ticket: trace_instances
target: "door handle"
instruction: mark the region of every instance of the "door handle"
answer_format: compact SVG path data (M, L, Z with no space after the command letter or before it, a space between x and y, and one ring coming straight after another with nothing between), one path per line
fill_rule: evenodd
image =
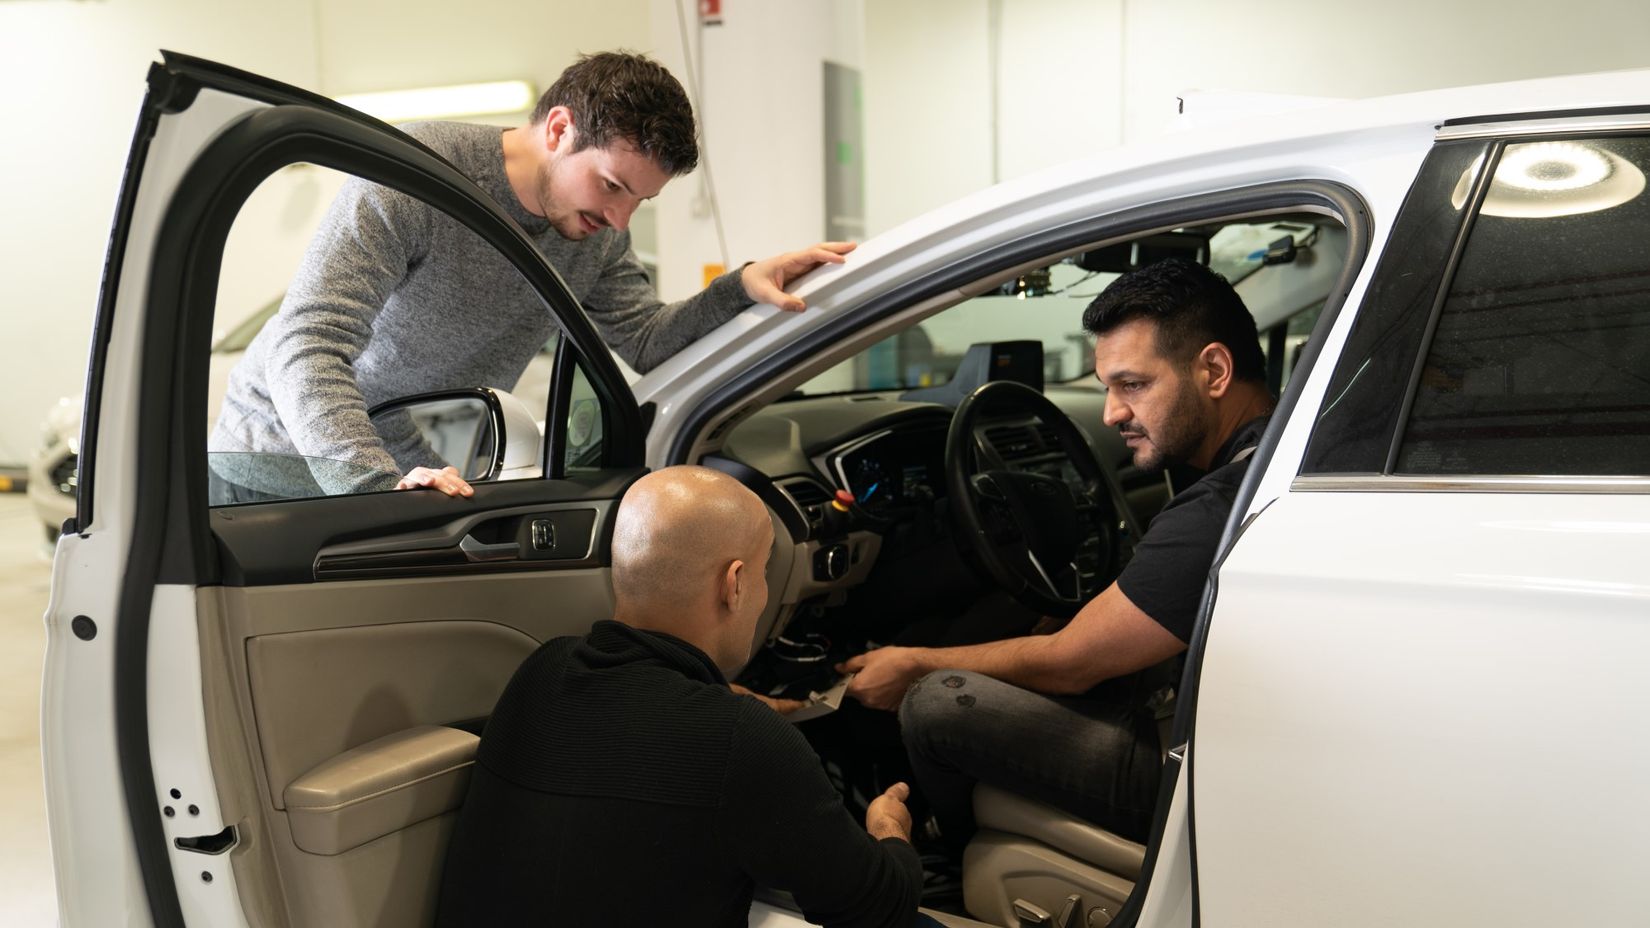
M480 542L470 535L465 535L460 542L459 547L469 562L486 562L518 559L520 555L519 545L515 542L488 544Z

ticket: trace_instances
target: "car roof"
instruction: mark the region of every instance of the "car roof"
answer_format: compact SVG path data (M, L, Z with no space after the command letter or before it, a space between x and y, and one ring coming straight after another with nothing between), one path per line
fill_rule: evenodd
M1342 167L1359 160L1397 153L1417 166L1443 126L1607 113L1614 109L1650 112L1650 68L1537 79L1425 91L1304 107L1170 132L1143 141L1121 145L989 187L912 218L861 243L846 265L827 265L804 278L792 289L811 304L806 314L785 314L761 305L701 339L635 383L637 400L668 404L701 393L719 376L710 369L739 370L750 358L819 327L827 317L897 283L915 278L967 252L1021 235L1033 227L1052 228L1082 216L1104 215L1135 184L1152 184L1157 198L1176 195L1161 179L1178 174L1187 179L1187 191L1306 178L1346 182L1350 176ZM1408 188L1409 171L1397 196Z

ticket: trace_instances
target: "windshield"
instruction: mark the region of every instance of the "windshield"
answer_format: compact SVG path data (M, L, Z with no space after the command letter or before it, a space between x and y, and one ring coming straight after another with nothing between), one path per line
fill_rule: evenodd
M1092 339L1082 328L1083 309L1120 273L1084 268L1104 265L1079 254L1031 271L990 292L958 304L884 340L802 384L794 397L849 392L909 389L944 384L953 377L970 344L1014 340L1039 340L1043 347L1043 374L1045 383L1067 382L1090 376L1093 372ZM1217 229L1177 230L1180 248L1194 248L1186 257L1196 256L1235 285L1264 266L1269 249L1310 246L1316 227L1303 222L1268 221L1225 224ZM1129 248L1126 244L1105 249L1113 260Z

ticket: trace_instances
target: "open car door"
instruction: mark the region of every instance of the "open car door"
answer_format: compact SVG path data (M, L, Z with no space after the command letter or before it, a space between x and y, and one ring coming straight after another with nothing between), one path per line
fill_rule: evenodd
M209 62L169 53L151 69L119 203L102 286L89 369L77 515L58 545L49 610L42 739L60 908L63 925L416 925L431 921L446 838L462 799L479 727L519 661L550 636L581 632L611 612L607 543L618 496L643 470L643 427L633 396L578 304L523 231L491 198L437 154L391 127L313 94ZM216 508L208 505L208 350L225 241L248 196L272 173L299 162L322 166L415 199L477 236L515 269L561 330L542 440L542 478L477 484L471 500L413 491L282 499Z

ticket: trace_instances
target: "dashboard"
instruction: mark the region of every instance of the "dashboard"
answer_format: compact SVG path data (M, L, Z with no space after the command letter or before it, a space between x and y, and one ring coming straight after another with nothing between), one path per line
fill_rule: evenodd
M799 543L819 536L821 518L837 491L847 491L860 509L876 515L895 515L945 504L944 450L953 410L937 403L903 400L893 393L863 393L800 398L774 403L751 415L729 432L721 454L762 474L782 491L781 505L798 516L793 534ZM1160 476L1137 474L1130 462L1131 454L1115 431L1100 424L1106 394L1096 385L1086 383L1051 384L1043 392L1085 432L1098 459L1120 479L1136 521L1143 525L1167 499L1167 491ZM1021 423L988 423L981 437L1000 459L992 465L1036 469L1053 463L1037 459L1048 450L1048 436Z
M891 392L792 398L767 405L729 430L719 454L705 461L733 474L762 497L783 527L778 538L789 554L772 562L780 572L768 578L774 596L758 637L771 641L800 616L806 628L827 610L835 621L906 621L960 598L971 602L981 575L965 563L953 539L944 454L953 412L948 405L902 399ZM1100 424L1106 395L1097 385L1051 384L1043 392L1083 431L1100 462L1115 475L1129 507L1124 521L1143 526L1169 498L1163 476L1137 473L1119 433ZM1029 416L983 422L976 435L984 467L1039 472L1069 480L1076 477L1051 431Z

